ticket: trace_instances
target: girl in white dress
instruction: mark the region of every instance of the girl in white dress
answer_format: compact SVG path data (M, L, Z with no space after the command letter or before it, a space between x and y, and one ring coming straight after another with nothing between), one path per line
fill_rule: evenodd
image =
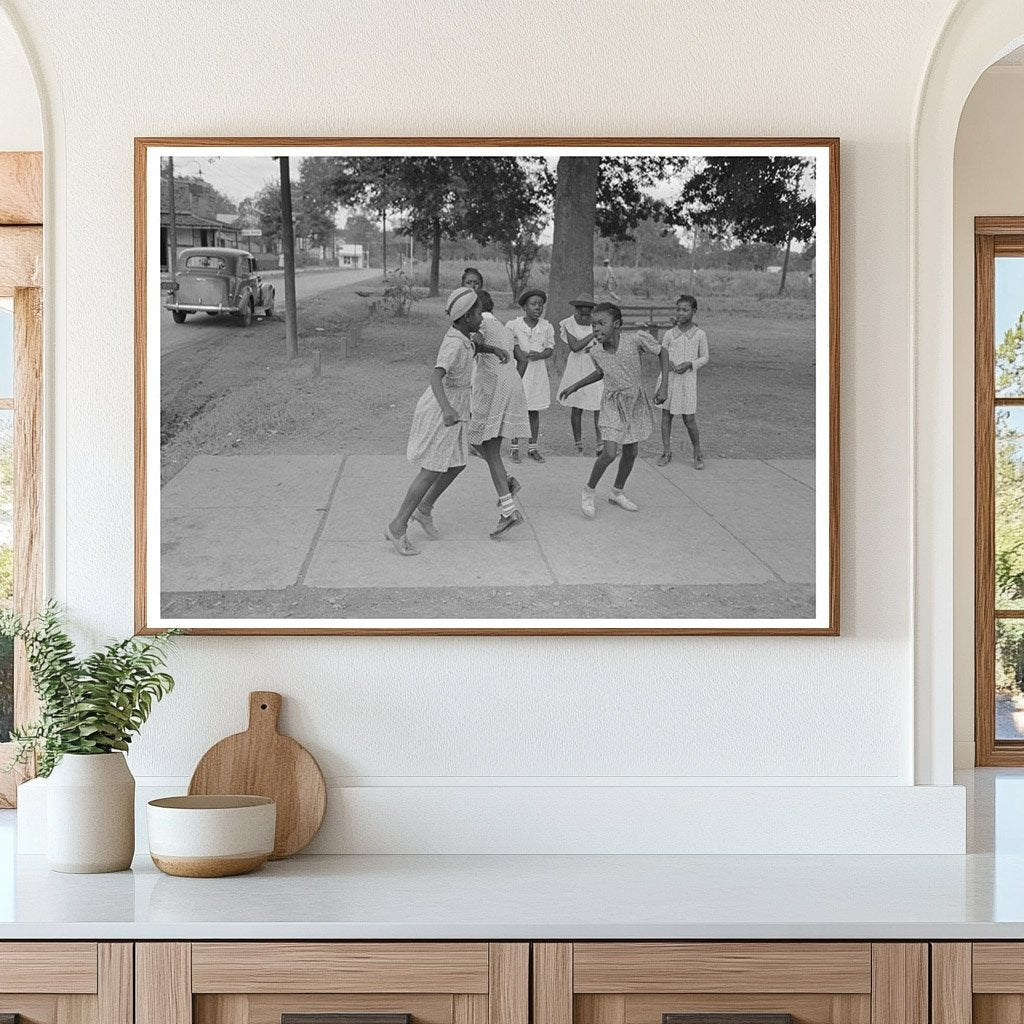
M406 537L409 519L415 519L431 539L439 536L431 518L434 503L466 466L468 454L468 424L471 412L471 385L474 355L479 352L493 353L502 363L510 359L505 349L488 346L477 333L482 321L481 304L473 288L461 287L450 293L445 306L451 325L440 346L428 387L419 400L414 413L407 449L408 460L420 467L394 519L385 526L384 536L402 556L416 555L420 552Z
M546 461L539 451L538 442L541 411L550 407L550 386L547 363L554 353L554 332L552 324L541 317L548 297L542 289L528 289L519 297L519 304L524 310L524 315L511 321L506 325L515 337L515 355L526 395L530 426L528 456L541 464ZM520 462L518 438L512 438L511 459L516 463Z
M559 325L561 339L570 349L559 387L559 392L593 372L596 366L589 353L596 343L591 323L591 316L595 301L592 296L582 294L570 302L574 309L574 314L562 320ZM582 435L582 419L584 410L593 411L595 432L598 448L601 442L598 421L604 384L600 381L574 392L568 399L558 398L561 404L571 409L570 420L576 455L582 455L584 450Z
M676 324L663 336L662 343L669 355L668 398L662 412L661 428L663 451L656 465L665 466L672 460L671 437L673 417L681 414L693 448L693 466L700 471L704 466L696 417L697 405L697 373L709 360L708 340L705 332L692 322L698 308L695 296L684 294L678 298L676 305Z

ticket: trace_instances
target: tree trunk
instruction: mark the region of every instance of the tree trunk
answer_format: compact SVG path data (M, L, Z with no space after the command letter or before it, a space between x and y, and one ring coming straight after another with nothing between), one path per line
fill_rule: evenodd
M546 318L555 325L572 311L568 303L581 292L594 293L593 261L596 214L596 191L600 166L600 157L560 157L557 166L557 180L554 207L554 227ZM567 354L559 343L556 347L554 362L557 373L563 370Z
M782 268L780 285L778 294L782 295L785 288L791 252L792 238L791 234L787 239L786 249Z
M691 295L694 295L696 260L696 253L699 236L699 229L695 226L693 230L690 258L689 283L688 290Z
M439 269L442 234L441 229L441 222L439 217L434 217L432 223L431 261L429 285L429 297L435 297L439 295Z

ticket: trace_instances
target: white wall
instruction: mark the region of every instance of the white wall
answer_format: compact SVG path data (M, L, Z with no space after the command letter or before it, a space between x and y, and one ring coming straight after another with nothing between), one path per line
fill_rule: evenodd
M964 108L956 141L954 172L955 204L954 239L955 249L954 336L957 348L956 360L960 370L954 377L954 499L955 503L954 688L956 766L967 767L974 765L974 500L974 217L989 215L1024 215L1024 183L1021 172L1024 162L1024 64L993 67L980 76Z
M43 149L43 131L37 90L24 49L6 15L0 9L0 151L37 151Z
M213 739L241 727L246 691L269 687L286 693L285 728L308 744L335 783L382 792L407 786L423 806L466 785L581 786L627 782L705 786L909 787L914 780L914 677L912 636L910 259L908 252L910 135L919 83L948 6L944 0L826 5L810 0L768 6L756 0L718 0L695 13L674 0L552 5L516 0L485 9L444 0L333 4L303 0L284 7L269 0L216 5L263 28L254 60L202 59L196 75L189 45L167 45L174 24L206 23L213 9L205 2L179 0L171 19L164 4L17 1L10 4L42 69L55 134L48 197L53 572L51 586L90 640L132 627L132 137L138 135L839 135L842 140L842 637L838 639L499 639L191 638L180 641L173 666L179 685L134 746L131 765L139 776L179 781ZM955 839L963 810L954 799L933 811ZM877 833L894 835L880 789L873 803Z

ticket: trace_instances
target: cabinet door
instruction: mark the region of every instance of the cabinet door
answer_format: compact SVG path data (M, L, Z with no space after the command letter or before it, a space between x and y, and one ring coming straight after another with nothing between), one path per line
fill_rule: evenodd
M1010 1024L1024 1020L1024 943L1017 942L933 943L933 996L935 1024Z
M613 942L605 943L539 943L534 946L534 1024L928 1024L928 956L925 944L738 942Z
M7 1024L132 1024L132 947L130 943L60 942L0 942L0 1019Z
M212 943L141 943L136 946L137 1024L529 1024L529 946L523 943L404 942L400 943L216 942Z

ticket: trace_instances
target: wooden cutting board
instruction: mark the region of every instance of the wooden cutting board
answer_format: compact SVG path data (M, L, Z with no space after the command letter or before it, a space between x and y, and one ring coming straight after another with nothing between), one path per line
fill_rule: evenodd
M326 789L322 772L312 755L296 741L277 732L282 700L281 694L258 690L249 694L249 724L247 730L227 737L216 744L201 758L192 776L188 791L189 795L235 794L259 795L273 798L277 805L275 845L271 860L288 857L304 848L313 838L321 826L326 806Z

